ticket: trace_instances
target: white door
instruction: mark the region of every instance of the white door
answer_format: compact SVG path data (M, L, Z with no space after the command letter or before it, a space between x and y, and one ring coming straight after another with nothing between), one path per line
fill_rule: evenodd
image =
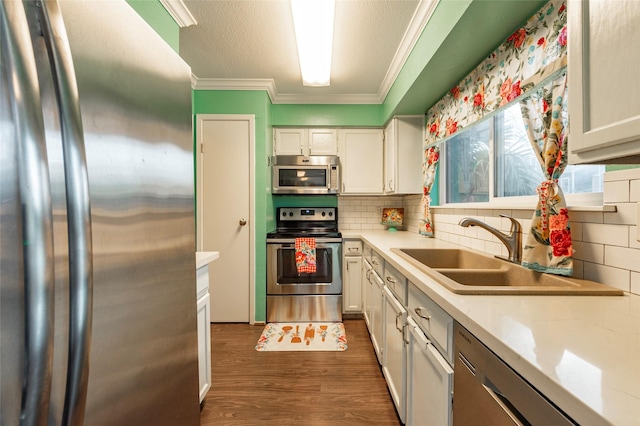
M220 258L209 265L210 278L211 322L254 322L254 266L254 218L253 214L254 184L254 115L197 115L197 138L200 155L198 174L198 249L205 251L220 251Z

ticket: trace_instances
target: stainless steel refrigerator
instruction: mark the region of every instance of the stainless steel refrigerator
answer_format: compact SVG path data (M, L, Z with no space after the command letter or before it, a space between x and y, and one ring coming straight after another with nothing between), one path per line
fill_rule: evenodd
M173 425L199 424L195 266L194 173L191 106L190 69L125 1L0 1L1 88L0 101L0 424Z

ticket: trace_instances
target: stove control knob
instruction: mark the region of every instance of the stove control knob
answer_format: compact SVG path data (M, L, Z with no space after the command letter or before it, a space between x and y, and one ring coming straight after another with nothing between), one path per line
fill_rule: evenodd
M323 218L324 217L326 216L326 212L323 211L322 214Z
M293 216L293 212L289 212L289 216L292 217Z
M286 217L286 212L282 212L282 216L285 217Z
M333 216L333 212L329 212L329 215L330 217Z

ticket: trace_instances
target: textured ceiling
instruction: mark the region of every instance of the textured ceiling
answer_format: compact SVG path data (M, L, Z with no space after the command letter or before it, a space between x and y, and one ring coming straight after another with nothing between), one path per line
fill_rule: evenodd
M290 8L288 0L183 0L198 24L180 30L180 54L191 66L197 88L247 88L270 84L270 94L275 102L302 103L380 103L384 98L412 46L412 41L422 30L424 17L432 5L432 1L404 0L336 0L336 5L331 83L330 87L306 87L302 85Z

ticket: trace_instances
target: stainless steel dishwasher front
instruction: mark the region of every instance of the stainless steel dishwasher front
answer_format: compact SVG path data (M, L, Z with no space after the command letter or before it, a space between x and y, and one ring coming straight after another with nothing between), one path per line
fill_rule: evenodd
M490 426L513 425L572 425L576 424L476 338L460 324L454 323L454 347L455 351L454 372L453 426Z

